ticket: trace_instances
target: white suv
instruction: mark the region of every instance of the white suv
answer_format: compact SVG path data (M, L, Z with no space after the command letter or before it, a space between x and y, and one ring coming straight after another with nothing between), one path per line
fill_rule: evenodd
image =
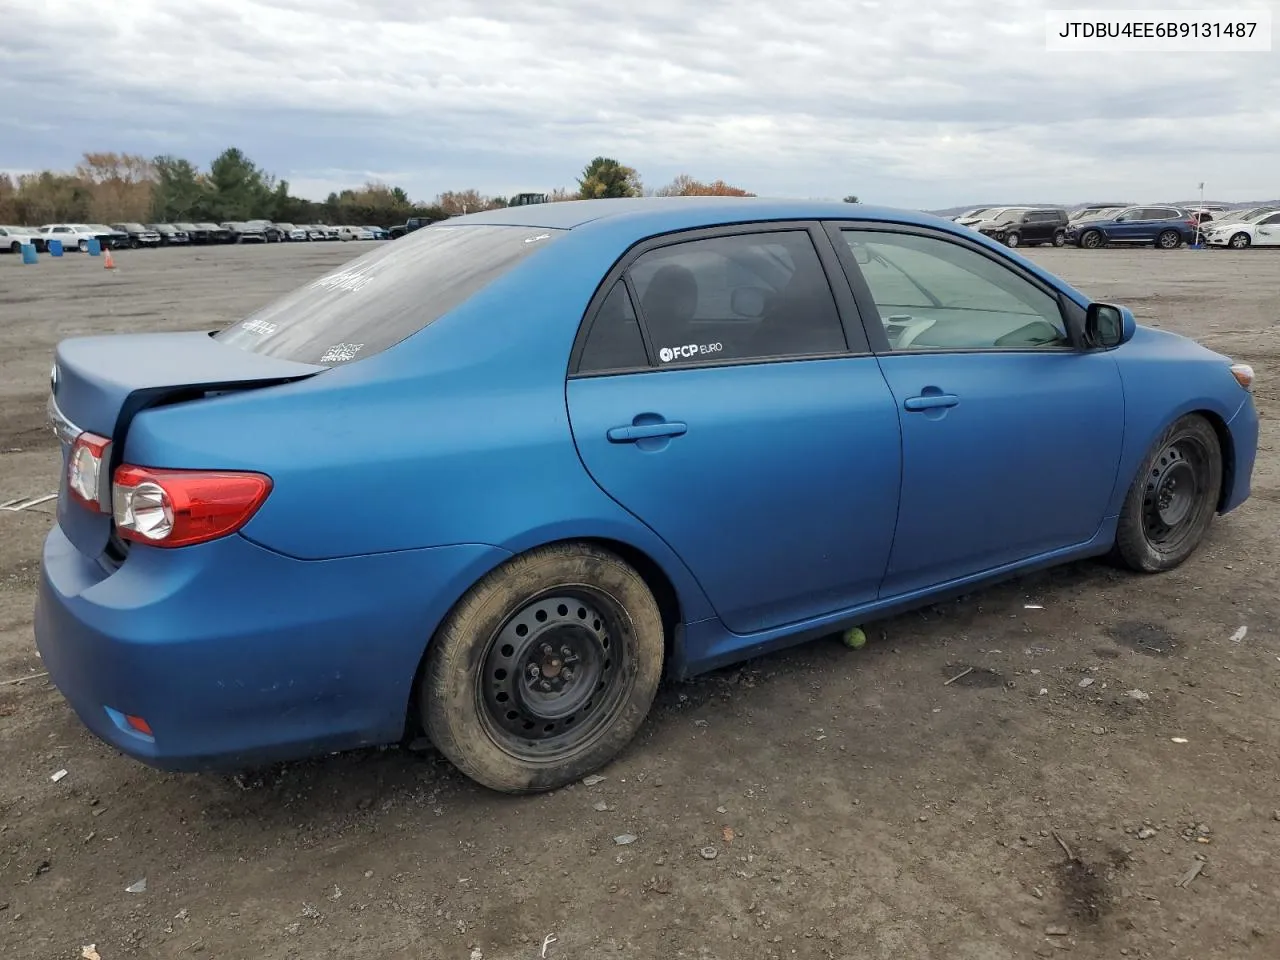
M0 250L17 254L21 252L21 245L30 243L38 250L44 249L44 240L34 228L29 228L10 226L0 226Z
M99 238L99 233L86 224L48 224L40 227L38 232L47 244L49 240L60 240L64 250L76 249L87 253L89 240Z

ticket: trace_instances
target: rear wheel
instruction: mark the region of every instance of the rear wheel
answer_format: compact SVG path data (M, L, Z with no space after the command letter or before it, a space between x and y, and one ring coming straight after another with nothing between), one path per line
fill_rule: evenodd
M1212 425L1200 415L1189 415L1173 423L1152 447L1130 489L1121 511L1113 557L1126 566L1139 572L1162 572L1179 566L1196 550L1214 517L1221 492L1223 473L1220 441Z
M89 248L88 240L81 239L77 245L80 252L87 252Z
M1230 247L1234 249L1247 249L1251 244L1251 237L1246 233L1240 232L1231 236L1228 242Z
M664 629L657 603L641 576L613 553L581 543L544 547L514 559L488 574L466 594L431 641L418 703L431 741L465 774L485 786L507 793L528 793L558 788L587 774L613 759L634 736L648 713L661 676L664 652Z
M1067 243L1065 230L1057 230L1053 236L1052 243L1054 247L1061 247Z
M1101 247L1103 244L1103 238L1101 233L1096 230L1090 230L1082 234L1079 241L1079 246L1083 248L1094 249Z
M1161 249L1176 249L1182 244L1182 237L1177 231L1171 230L1166 230L1159 234L1156 241L1156 245Z

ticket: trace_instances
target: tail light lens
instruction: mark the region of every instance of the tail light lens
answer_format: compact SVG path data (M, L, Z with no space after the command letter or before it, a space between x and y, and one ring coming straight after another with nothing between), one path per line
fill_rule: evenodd
M209 541L236 532L251 518L271 491L272 483L269 477L259 473L215 471L169 470L123 465L115 471L112 498L115 524L120 538L160 547L180 547Z
M109 439L84 431L74 438L68 459L68 488L73 497L89 508L98 511L102 511L102 470L108 459Z

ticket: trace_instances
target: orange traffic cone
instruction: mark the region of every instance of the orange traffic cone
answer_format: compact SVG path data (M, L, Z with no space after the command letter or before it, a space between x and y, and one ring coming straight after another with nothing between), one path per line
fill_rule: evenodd
M116 269L111 252L107 250L103 252L105 257L104 262L104 268L110 270Z

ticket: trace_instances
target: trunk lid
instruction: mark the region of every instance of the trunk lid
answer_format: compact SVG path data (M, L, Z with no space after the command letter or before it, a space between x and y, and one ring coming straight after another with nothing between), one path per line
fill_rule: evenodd
M59 525L74 545L89 557L100 558L113 534L109 501L102 514L70 498L67 485L67 461L74 435L86 430L112 441L102 467L107 479L119 464L129 423L141 409L163 403L196 400L209 393L263 388L312 376L327 367L254 353L220 343L204 332L114 335L68 339L57 346L51 383L50 416L62 445L62 464L57 513Z

